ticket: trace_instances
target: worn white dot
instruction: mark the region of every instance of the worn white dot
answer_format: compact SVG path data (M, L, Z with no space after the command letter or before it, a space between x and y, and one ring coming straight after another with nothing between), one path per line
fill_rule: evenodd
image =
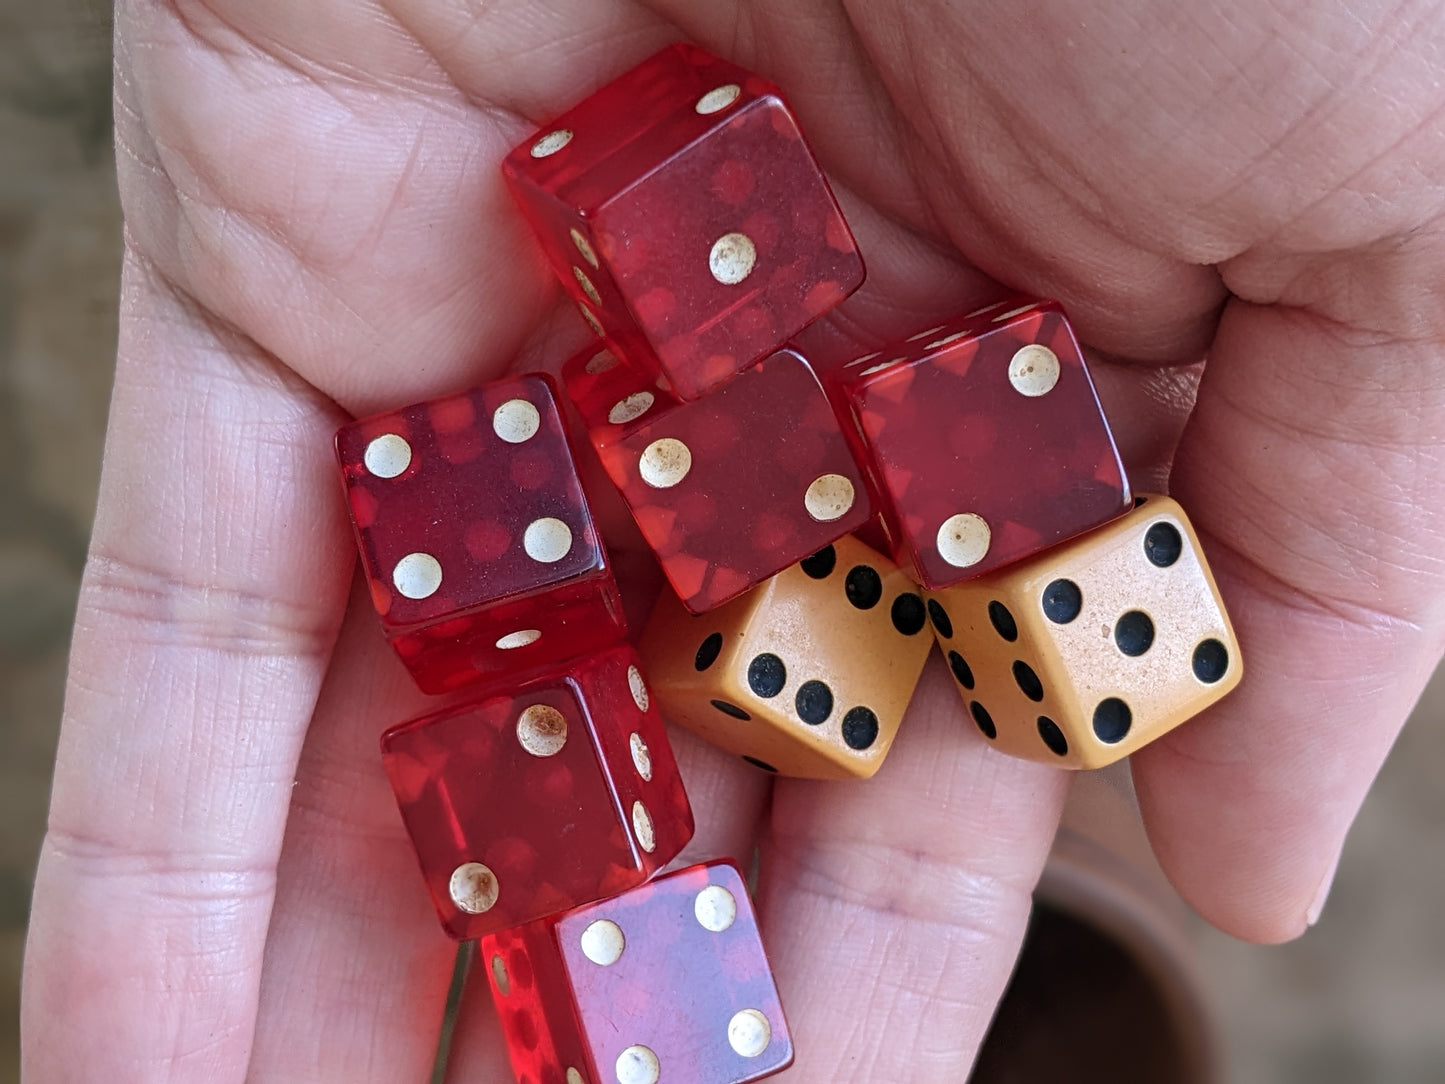
M592 281L580 267L573 266L572 271L579 286L587 297L596 305L601 305L600 295Z
M965 315L964 319L971 319L1001 307L1005 302L999 301L982 307L971 312Z
M1061 370L1058 357L1051 349L1040 344L1029 344L1022 347L1013 355L1008 368L1009 381L1020 394L1029 397L1040 397L1051 391L1058 382Z
M619 363L617 357L609 350L603 349L594 354L584 366L584 371L589 374L596 375L607 371L613 368Z
M595 268L599 267L599 260L587 237L574 227L570 231L571 240L578 251L587 262Z
M579 1071L573 1067L567 1067L565 1080L566 1084L586 1084L585 1079Z
M524 709L520 715L516 727L516 732L519 743L530 754L539 757L550 757L561 751L567 742L568 728L565 716L557 709L549 705L533 704Z
M879 363L861 371L859 377L865 377L892 367L896 361L886 361L888 362Z
M655 399L653 393L646 391L641 391L632 394L613 405L608 414L608 420L613 424L621 425L636 419L644 414L653 406Z
M641 801L634 801L632 808L632 820L635 834L640 845L645 852L652 853L655 849L656 844L653 820L649 812Z
M544 135L535 142L530 149L531 156L535 158L544 158L556 153L565 147L573 137L573 130L563 128L555 130Z
M722 932L731 927L737 916L737 902L732 893L722 886L710 885L698 893L694 902L694 913L697 921L704 928L712 932Z
M965 331L959 331L942 338L926 344L923 349L930 351L938 349L968 337L971 332Z
M640 711L645 712L649 711L650 701L649 692L639 669L634 665L628 665L627 678L630 693L636 705Z
M912 342L931 337L943 329L944 325L937 325L935 326L910 336L905 341Z
M703 115L708 115L721 111L736 101L742 89L736 84L726 84L713 89L702 96L695 105L696 113Z
M662 438L649 444L640 457L638 468L643 481L654 488L670 488L680 483L686 476L691 468L692 460L690 449L681 441L674 438Z
M605 332L597 318L584 302L578 302L578 308L585 321L594 333L599 337L605 337Z
M657 1084L660 1077L660 1064L656 1054L646 1046L638 1044L627 1047L618 1057L615 1066L617 1084Z
M625 947L625 937L622 930L615 922L605 919L600 919L589 924L582 932L579 939L579 944L584 956L595 964L605 967L615 963L622 957Z
M542 635L539 629L525 629L515 631L498 638L494 645L500 650L512 650L525 647L537 641Z
M493 413L492 424L494 431L499 438L510 444L519 444L528 440L539 431L541 421L539 411L529 400L517 398L502 403Z
M722 284L733 285L742 282L753 270L757 256L756 249L751 239L743 233L734 232L723 235L713 245L709 255L709 267L714 278Z
M872 360L880 356L881 351L873 351L855 358L848 362L844 367L852 367Z
M987 523L981 516L971 513L961 513L948 518L940 527L936 539L937 550L944 561L955 567L964 568L974 565L987 554L991 541L991 531Z
M438 590L442 581L442 568L436 558L426 553L419 552L406 555L398 561L393 570L392 577L394 586L405 597L417 600L428 598Z
M543 517L529 524L523 533L523 548L527 555L534 560L543 563L553 563L565 557L570 550L573 539L571 530L565 522L551 517Z
M502 956L493 954L491 961L491 970L494 982L499 992L504 996L510 995L510 979Z
M804 496L805 509L813 519L823 522L831 522L845 515L852 507L856 498L856 491L852 482L842 475L829 473L816 478L808 487Z
M629 741L630 749L634 765L641 778L645 781L652 781L652 761L649 748L640 734L634 732L630 736Z
M483 914L496 904L499 894L499 884L493 871L483 863L469 862L456 867L449 881L449 893L453 902L460 910L473 914Z
M993 323L998 323L1031 311L1035 309L1035 305L1032 303L1014 308L991 318Z
M408 442L398 434L385 434L374 439L367 445L363 457L363 463L369 473L378 478L388 479L396 477L404 472L409 466L412 460L412 450Z
M728 1026L728 1042L735 1052L744 1057L752 1058L761 1055L767 1048L771 1040L771 1027L765 1015L758 1010L749 1008L739 1011L730 1020Z

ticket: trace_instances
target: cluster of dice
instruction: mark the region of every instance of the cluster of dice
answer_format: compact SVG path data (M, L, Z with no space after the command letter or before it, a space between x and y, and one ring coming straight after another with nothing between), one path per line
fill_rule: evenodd
M663 725L663 713L765 771L819 778L867 778L883 763L935 639L980 732L1003 751L1068 767L1098 767L1140 747L1226 693L1240 678L1238 646L1187 518L1168 497L1133 497L1076 341L1055 303L1008 298L848 363L822 367L785 343L859 287L864 271L850 230L775 86L689 45L674 46L606 86L511 153L503 166L511 189L600 344L564 365L563 382L594 448L670 581L636 652L629 644L620 596L575 466L561 402L549 376L529 374L345 426L336 442L364 569L389 638L424 692L441 693L483 681L476 698L386 732L382 756L443 926L458 939L478 938L516 1073L524 1084L737 1082L761 1079L790 1065L793 1050L741 874L724 861L652 878L692 837L693 818Z

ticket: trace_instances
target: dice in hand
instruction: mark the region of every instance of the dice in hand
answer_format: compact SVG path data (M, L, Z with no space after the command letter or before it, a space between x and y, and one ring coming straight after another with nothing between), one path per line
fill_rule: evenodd
M887 755L932 646L919 589L891 561L847 535L728 604L696 618L663 592L639 646L653 679L654 694L670 719L763 769L787 775L820 778L863 778L876 773Z
M1057 303L1017 299L976 311L828 373L829 384L855 422L848 431L870 476L896 560L926 587L937 589L1022 559L1124 514L1130 506L1130 491L1116 447L1072 331Z
M436 908L447 931L462 940L552 914L639 885L677 855L693 833L692 815L662 722L631 647L622 646L529 679L517 688L485 690L482 698L390 729L382 738L383 761Z
M556 661L614 644L627 636L622 605L582 488L551 379L531 374L354 422L338 431L336 445L364 573L386 634L423 691L437 694L487 676Z
M1017 565L929 594L928 607L936 635L972 721L992 744L1013 755L1074 768L1099 768L1131 753L1206 708L1236 686L1242 675L1239 646L1197 539L1180 506L1165 496L1146 496L1124 518Z
M692 1084L743 1084L776 1074L792 1063L792 1045L743 879L731 863L719 862L686 868L616 897L563 915L481 938L478 955L487 975L517 1079L559 1084L657 1084L661 1081L686 1081Z
M503 164L506 179L554 269L592 327L639 361L656 362L679 399L696 399L769 354L856 289L863 277L861 258L833 196L778 89L762 78L685 43L665 49L599 90L512 151Z

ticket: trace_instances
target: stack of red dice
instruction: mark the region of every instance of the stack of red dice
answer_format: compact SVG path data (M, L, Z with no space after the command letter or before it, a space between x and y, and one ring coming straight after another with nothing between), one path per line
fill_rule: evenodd
M562 377L595 449L670 581L637 655L581 481L553 380L535 373L347 425L336 440L364 569L388 637L424 692L439 693L482 682L471 701L388 730L382 756L443 926L457 939L478 938L518 1078L527 1084L737 1082L764 1078L792 1063L792 1046L741 875L728 863L703 864L652 880L692 837L692 816L662 720L664 713L768 772L827 778L870 776L884 762L931 646L930 620L977 727L1003 750L1080 768L1116 760L1220 696L1239 680L1238 650L1187 520L1168 498L1134 499L1079 349L1058 305L1021 298L1000 302L850 363L823 369L789 342L861 285L864 269L850 230L776 86L692 46L677 45L649 59L534 135L505 159L505 175L559 277L602 342L564 365Z

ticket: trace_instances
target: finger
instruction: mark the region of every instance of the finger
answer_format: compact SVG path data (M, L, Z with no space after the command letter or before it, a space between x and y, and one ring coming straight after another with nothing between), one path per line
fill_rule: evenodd
M37 877L23 1004L26 1077L37 1080L166 1079L240 1080L252 1040L261 957L271 910L274 875L296 761L334 636L351 562L332 470L318 454L338 420L329 408L247 343L217 331L192 307L178 300L132 254L125 266L119 357L101 495L78 614L50 820Z
M1068 782L1064 772L1000 755L968 724L940 658L931 659L888 761L872 780L844 784L781 779L776 787L760 885L763 928L799 1058L788 1080L965 1080L1022 942L1032 893L1058 822Z
M456 947L439 925L381 763L377 744L384 729L437 709L437 700L421 695L378 629L368 591L356 586L297 769L261 983L261 1005L249 1075L252 1081L408 1081L425 1079L434 1059Z
M1296 308L1250 306L1236 301L1227 311L1201 387L1197 412L1180 450L1175 488L1196 522L1238 630L1247 674L1240 688L1215 709L1139 755L1134 763L1140 801L1161 862L1194 907L1222 928L1252 940L1275 941L1295 936L1318 917L1349 825L1445 644L1445 513L1445 462L1438 436L1445 428L1445 382L1441 341L1361 328ZM1391 274L1376 267L1355 277L1340 266L1341 296L1321 299L1343 318L1369 317L1351 305L1387 313L1394 282L1425 281L1442 270L1438 258L1403 245Z

